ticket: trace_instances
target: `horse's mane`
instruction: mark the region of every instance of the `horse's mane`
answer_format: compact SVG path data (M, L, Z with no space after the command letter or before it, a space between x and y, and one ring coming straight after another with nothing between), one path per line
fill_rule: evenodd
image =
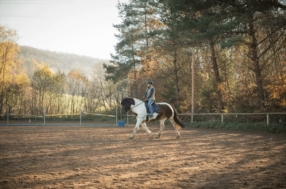
M130 97L129 97L125 97L122 99L132 99L140 101L143 101L139 99L138 98Z

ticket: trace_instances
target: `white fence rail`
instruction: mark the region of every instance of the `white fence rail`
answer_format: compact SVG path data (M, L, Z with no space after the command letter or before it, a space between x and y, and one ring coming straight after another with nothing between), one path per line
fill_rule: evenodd
M77 114L45 114L45 110L43 115L22 115L10 113L4 114L0 114L0 126L4 126L15 125L14 123L9 123L16 118L22 118L30 122L26 123L20 121L16 125L41 125L46 126L47 124L47 119L49 120L55 117L78 117L78 119L72 119L73 124L81 126L83 125L84 118L87 116L96 116L114 118L114 125L118 125L119 117L117 109L114 115L110 115L98 113L93 113L81 112ZM282 117L281 122L286 122L286 112L272 112L268 113L192 113L182 113L178 114L179 117L190 122L199 121L198 117L218 116L219 119L216 118L212 120L220 120L223 124L226 120L235 122L235 118L231 120L227 117L232 116L246 116L244 117L251 116L251 117L258 116L263 117L267 126L275 120L271 120L271 116L278 116ZM127 126L136 116L127 114L126 116L120 116L122 118L119 120L125 120ZM62 123L58 123L58 125L65 125ZM193 119L195 115L197 119ZM185 119L186 117L191 119ZM38 124L35 124L35 120L36 122ZM95 123L90 123L91 125ZM34 122L34 124L31 123ZM207 119L210 120L212 119Z
M233 115L236 116L253 116L257 115L264 116L266 119L266 125L268 126L270 123L270 115L284 115L286 116L286 112L272 112L268 113L192 113L183 113L178 115L181 116L191 116L191 122L195 121L194 120L193 116L195 115L202 116L209 116L213 115L220 116L221 123L224 123L224 118L227 116ZM286 117L284 117L285 121L286 119Z
M117 115L117 110L114 115L110 115L98 113L93 113L81 112L77 114L46 114L44 110L42 115L37 115L17 114L9 113L8 110L6 114L0 114L0 126L10 126L15 125L19 126L30 125L41 126L39 125L46 126L47 124L47 120L51 122L47 125L65 125L65 124L61 122L61 119L69 117L70 119L71 120L65 122L73 122L73 124L67 124L70 125L77 125L82 126L84 121L87 121L83 119L87 117L87 116L92 117L107 117L114 118L114 125L117 125L118 116ZM55 123L51 124L51 123L53 119L57 118L59 119L56 119ZM94 121L93 123L89 123L89 125L94 125L95 123ZM78 119L71 119L75 117ZM11 123L12 120L15 123Z
M189 122L191 123L195 121L197 121L200 119L194 119L194 116L198 117L201 116L218 116L219 118L220 119L215 119L216 121L219 120L223 123L225 122L227 117L232 116L243 116L248 117L246 116L251 116L252 118L256 116L261 116L265 119L265 123L268 127L269 124L274 122L275 121L273 119L271 122L271 115L279 115L283 116L283 119L279 120L282 122L286 122L286 112L272 112L268 113L181 113L177 115L184 120L187 120L184 118L189 117L191 117L190 118ZM128 115L128 113L126 117L127 125L132 120L130 119L134 119L136 117L133 115ZM232 121L235 122L234 118ZM276 120L275 120L276 123L278 121ZM209 119L207 120L212 120L210 119Z

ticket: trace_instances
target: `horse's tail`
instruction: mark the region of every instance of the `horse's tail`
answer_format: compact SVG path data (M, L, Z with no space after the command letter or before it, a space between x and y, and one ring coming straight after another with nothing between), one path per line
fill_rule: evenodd
M175 108L173 106L172 109L173 107L174 116L174 120L176 124L177 124L182 128L186 127L185 126L180 120L178 117L178 114Z

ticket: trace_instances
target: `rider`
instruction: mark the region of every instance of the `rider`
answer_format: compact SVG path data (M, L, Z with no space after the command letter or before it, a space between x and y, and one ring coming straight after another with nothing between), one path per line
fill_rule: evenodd
M147 80L146 85L147 83L147 88L145 94L143 98L146 100L144 101L148 101L148 105L150 113L150 118L154 117L153 116L153 112L154 114L153 109L151 105L152 105L152 104L155 100L155 89L152 84L153 84L152 80L148 79L150 80Z

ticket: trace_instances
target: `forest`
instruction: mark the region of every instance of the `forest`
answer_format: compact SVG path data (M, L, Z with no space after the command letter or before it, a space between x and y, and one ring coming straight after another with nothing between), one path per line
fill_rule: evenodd
M12 29L0 25L0 115L8 111L17 114L36 115L43 114L43 109L48 114L72 114L80 111L93 112L111 111L119 106L122 98L128 96L142 98L146 89L146 79L152 79L156 90L156 102L163 101L168 102L175 106L179 112L191 112L191 107L194 106L194 112L282 112L286 110L286 0L218 0L212 1L190 0L131 0L127 3L118 3L118 12L122 22L113 26L119 31L115 34L118 40L110 61L100 60L94 63L86 57L83 61L64 54L44 53L45 58L41 59L34 57L33 52L38 50L28 47L20 47L17 43L17 33ZM86 69L79 69L72 64L85 64ZM66 70L64 64L70 65L70 70ZM51 56L61 57L55 59Z
M106 79L117 82L125 78L128 83L128 94L134 97L141 98L145 88L144 82L148 79L153 79L156 90L156 100L170 102L181 112L190 112L193 103L195 112L277 112L286 110L286 27L286 0L216 0L212 1L192 0L132 0L127 3L118 5L119 12L122 22L113 26L118 29L117 37L119 41L116 45L116 53L112 55L112 65L105 65L106 71ZM194 84L192 88L192 78ZM194 101L192 103L192 93Z
M105 81L104 74L103 63L108 62L108 60L97 59L89 57L70 54L47 51L25 46L19 46L17 43L17 33L12 29L0 25L0 52L1 56L0 79L0 115L6 114L7 111L15 115L43 115L44 110L46 114L75 114L81 111L92 112L106 111L114 108L116 104L114 100L117 94L116 86L110 81ZM106 98L112 94L112 98Z

